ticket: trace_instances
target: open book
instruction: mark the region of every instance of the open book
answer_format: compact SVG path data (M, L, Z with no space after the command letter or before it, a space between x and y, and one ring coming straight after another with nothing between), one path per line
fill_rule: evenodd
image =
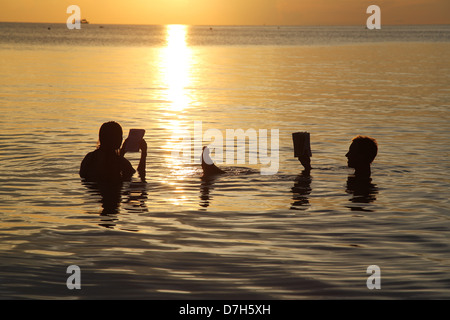
M139 152L140 145L141 141L144 137L145 131L144 129L130 129L129 134L127 139L126 150L129 152Z
M312 157L312 155L310 143L310 133L308 132L297 132L292 134L293 141L294 147L294 157L299 157L305 155L309 155L307 156Z

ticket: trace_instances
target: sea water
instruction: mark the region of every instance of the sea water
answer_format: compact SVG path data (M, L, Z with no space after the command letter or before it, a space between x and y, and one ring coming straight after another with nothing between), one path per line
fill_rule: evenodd
M82 25L82 30L68 30L64 24L36 24L0 23L0 297L21 299L84 298L197 299L293 299L408 298L445 299L450 297L449 188L450 27L446 26L383 26L381 30L368 30L363 27L287 27ZM230 173L215 179L204 179L198 163L179 163L173 158L174 138L181 131L193 132L195 121L202 123L203 132L212 129L225 134L227 129L279 129L279 170L274 175L260 175L261 164L219 164ZM96 149L100 124L113 120L121 123L126 138L129 128L145 128L148 147L146 184L136 177L112 193L82 182L77 172L84 155ZM354 187L345 156L352 138L359 134L376 137L380 149L372 167L372 181L363 188ZM293 155L292 132L310 131L313 169L310 176L302 174L302 167ZM67 266L76 265L81 269L81 290L67 289ZM367 288L367 268L373 264L380 268L381 289ZM140 154L131 152L126 156L136 169ZM212 143L202 136L201 145Z

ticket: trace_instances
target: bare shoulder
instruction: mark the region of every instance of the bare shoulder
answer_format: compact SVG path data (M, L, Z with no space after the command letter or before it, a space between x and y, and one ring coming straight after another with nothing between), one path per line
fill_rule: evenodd
M95 156L97 150L90 152L86 154L82 162L82 165L85 164L92 162L94 160Z
M80 176L84 178L88 176L88 172L90 167L91 169L95 156L95 151L93 151L86 154L81 163L79 172Z

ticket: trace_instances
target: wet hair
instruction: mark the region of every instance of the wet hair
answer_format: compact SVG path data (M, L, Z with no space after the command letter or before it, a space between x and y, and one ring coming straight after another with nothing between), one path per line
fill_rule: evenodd
M352 142L351 147L356 153L364 155L369 163L372 163L376 156L378 151L378 145L377 141L373 138L366 136L358 135L352 139Z
M111 121L103 124L99 131L99 148L107 150L116 150L120 149L123 134L122 127L117 122Z

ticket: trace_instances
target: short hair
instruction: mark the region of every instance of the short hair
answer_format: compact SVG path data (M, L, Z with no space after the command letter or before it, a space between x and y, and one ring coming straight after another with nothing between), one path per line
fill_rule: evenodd
M116 149L120 148L120 145L122 141L122 137L123 133L122 128L118 123L114 121L110 121L103 124L99 131L99 145L108 149Z
M378 151L378 145L377 141L373 138L366 136L358 135L352 139L352 148L354 148L354 151L365 156L369 163L372 163L376 156Z

